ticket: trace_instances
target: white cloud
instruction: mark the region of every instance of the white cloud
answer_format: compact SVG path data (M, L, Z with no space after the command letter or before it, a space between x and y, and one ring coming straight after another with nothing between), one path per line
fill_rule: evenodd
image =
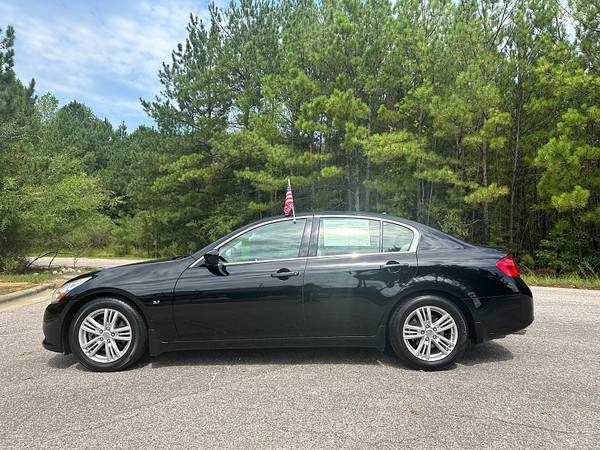
M111 110L143 111L137 97L151 98L159 92L158 72L163 61L169 61L171 51L186 38L186 25L191 11L204 18L208 18L208 10L197 10L198 3L188 0L176 0L166 4L134 3L109 12L97 10L97 3L76 4L77 12L48 9L48 3L42 3L42 10L35 8L2 2L0 6L0 16L15 26L17 35L17 51L15 67L20 78L24 80L35 78L38 85L38 91L49 91L63 98L77 98L82 101L104 105Z

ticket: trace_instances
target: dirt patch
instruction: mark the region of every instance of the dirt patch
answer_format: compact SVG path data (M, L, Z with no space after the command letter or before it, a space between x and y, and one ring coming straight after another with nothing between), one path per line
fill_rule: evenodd
M0 295L7 294L18 291L27 289L42 284L52 286L53 288L57 288L64 284L65 279L61 278L57 278L59 279L44 281L43 283L21 282L14 282L0 281Z
M14 283L10 282L0 282L0 295L11 293L17 291L27 289L36 285L32 283L18 282Z
M6 282L0 281L0 288L11 287L18 287L22 286L31 285L31 283L25 282Z

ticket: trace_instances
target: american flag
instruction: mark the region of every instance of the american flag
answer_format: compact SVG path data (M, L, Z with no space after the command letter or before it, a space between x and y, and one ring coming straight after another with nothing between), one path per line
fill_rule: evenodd
M292 192L290 179L288 177L288 182L283 211L284 212L284 216L289 216L291 212L292 213L293 213L295 217L294 202Z

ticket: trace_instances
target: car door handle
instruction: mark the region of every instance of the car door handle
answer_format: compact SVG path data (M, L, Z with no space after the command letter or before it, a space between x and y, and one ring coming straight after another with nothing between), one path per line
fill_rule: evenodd
M296 272L287 271L283 271L281 272L271 273L271 275L270 276L274 278L288 278L294 276L298 276L299 274L299 272L295 271Z
M390 261L380 267L383 268L387 268L404 267L408 267L409 265L409 263L401 263L394 261Z

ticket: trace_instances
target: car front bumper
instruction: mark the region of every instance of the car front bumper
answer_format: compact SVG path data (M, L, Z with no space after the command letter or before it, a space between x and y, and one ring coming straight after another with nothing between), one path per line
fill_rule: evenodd
M42 326L44 335L44 339L42 343L43 347L48 350L61 353L66 353L66 348L62 324L64 319L65 305L60 302L58 303L48 305L44 313Z

